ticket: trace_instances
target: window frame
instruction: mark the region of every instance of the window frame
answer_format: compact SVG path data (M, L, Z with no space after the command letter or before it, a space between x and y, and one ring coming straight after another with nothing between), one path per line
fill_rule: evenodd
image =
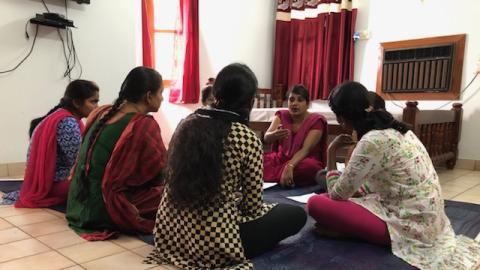
M155 40L157 32L158 33L167 34L171 34L174 38L175 34L177 31L176 29L158 28L156 26L154 21L153 28L153 39ZM163 78L164 88L168 88L172 85L173 81L173 79L171 78L164 78L166 77ZM155 54L154 56L156 60L156 53L158 44L155 43ZM155 1L153 2L153 6L154 10L156 8ZM155 65L157 66L158 64L156 63ZM172 60L173 62L173 57Z

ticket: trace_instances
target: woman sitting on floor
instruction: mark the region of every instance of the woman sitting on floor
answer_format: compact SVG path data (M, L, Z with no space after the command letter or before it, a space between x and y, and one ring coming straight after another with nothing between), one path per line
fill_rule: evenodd
M166 151L161 138L160 129L156 121L146 113L157 112L162 101L163 84L160 74L155 70L143 67L138 67L130 71L123 83L117 99L112 106L103 106L94 111L88 120L86 134L73 175L68 200L66 217L70 227L87 240L104 240L116 235L118 231L131 232L152 233L156 211L159 203L163 188L162 172L165 165Z
M306 185L315 183L315 178L316 172L324 168L326 161L327 120L321 115L316 113L311 113L307 111L309 104L309 95L307 89L302 85L295 85L288 96L288 110L280 110L276 112L273 120L264 137L265 143L273 143L272 152L264 154L264 178L266 182L278 182L283 186L292 187L296 185Z
M421 269L471 269L480 262L480 243L463 236L455 236L449 220L444 211L444 202L441 196L441 189L436 171L423 144L405 124L397 121L386 110L375 110L369 101L367 91L364 86L356 82L345 82L333 90L329 103L332 110L336 115L338 122L352 128L357 132L359 140L342 175L336 169L335 156L338 148L352 143L350 135L340 135L329 145L327 167L329 171L327 175L328 194L317 195L310 198L307 205L309 214L317 221L318 230L326 234L334 233L359 238L375 244L390 245L394 254L412 265ZM359 198L351 197L364 183L368 183L371 193Z
M83 80L75 80L68 85L60 103L53 108L44 116L31 121L29 133L31 139L27 157L27 164L21 190L4 194L1 204L11 204L15 203L15 207L36 208L47 207L64 203L67 198L69 182L66 180L74 163L81 144L81 138L84 126L81 119L88 116L92 110L96 108L99 100L99 88L94 82Z
M253 269L251 264L247 259L257 256L271 249L281 240L298 232L306 223L306 215L303 209L297 206L264 204L262 197L262 145L255 133L248 128L247 124L257 86L256 77L247 66L240 64L231 64L221 70L212 89L216 100L212 107L199 109L180 123L172 137L168 161L165 192L159 206L154 235L155 249L147 259L147 263L172 264L185 269L222 269L231 267L237 269Z

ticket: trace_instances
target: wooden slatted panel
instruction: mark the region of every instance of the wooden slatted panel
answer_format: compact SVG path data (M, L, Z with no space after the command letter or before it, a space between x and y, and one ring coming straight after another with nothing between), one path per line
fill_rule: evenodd
M451 74L450 64L453 59L453 52L452 45L444 45L444 46L413 48L402 50L388 51L384 52L384 62L382 66L382 77L381 88L383 92L388 92L392 93L399 92L413 92L426 91L431 92L448 90Z

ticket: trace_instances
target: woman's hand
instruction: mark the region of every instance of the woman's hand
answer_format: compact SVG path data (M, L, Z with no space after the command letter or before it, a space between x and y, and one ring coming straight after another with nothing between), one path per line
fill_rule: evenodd
M293 171L294 167L290 164L288 164L284 167L280 180L280 185L283 187L293 187L295 186L293 178Z
M340 134L331 142L328 148L328 152L336 152L336 150L343 147L348 146L354 145L356 142L353 140L351 135L345 134Z
M277 129L270 133L274 141L279 141L288 138L289 133L288 129L284 129L282 125L279 125Z

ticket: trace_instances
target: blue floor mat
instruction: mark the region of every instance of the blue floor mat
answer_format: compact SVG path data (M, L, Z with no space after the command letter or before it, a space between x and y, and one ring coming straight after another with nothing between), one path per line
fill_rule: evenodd
M255 269L276 270L299 269L305 270L322 269L374 270L387 269L416 269L392 254L390 248L374 245L351 239L344 239L340 240L318 237L313 232L314 221L310 216L305 226L298 234L282 241L274 250L253 259ZM475 238L480 231L480 205L451 201L445 201L446 213L449 218L456 233ZM278 202L306 206L286 198L288 196L294 196L321 191L316 187L310 187L286 190L276 186L265 191L264 197L267 202Z
M295 269L308 270L312 269L359 270L404 269L409 270L414 268L392 254L389 248L374 245L351 239L344 239L340 240L317 237L312 231L314 220L309 217L305 226L299 233L282 241L275 249L252 260L255 268L261 270L286 270ZM453 201L445 201L445 211L451 222L455 232L473 238L480 232L480 205ZM317 186L307 187L286 190L276 186L265 191L264 196L265 201L305 206L306 205L290 200L285 197L307 194L313 192L321 192ZM21 181L0 181L0 191L10 191L19 189ZM138 235L140 239L149 244L153 245L153 235ZM65 212L65 205L60 205L51 208L61 212Z
M13 191L20 190L21 186L21 185L23 181L0 181L0 191L7 193ZM51 209L64 213L66 212L66 205L64 204L60 204L62 205L57 205L49 207Z
M13 191L19 190L23 181L0 181L0 191L7 193Z
M313 232L314 221L310 216L305 226L299 233L284 240L273 250L253 259L254 268L260 270L312 270L316 269L347 270L375 270L394 269L411 270L416 269L392 254L390 248L370 244L352 239L345 239L339 240L335 239L318 237ZM450 219L455 232L474 238L480 231L480 205L453 201L445 201L447 215ZM286 198L288 196L295 196L321 191L317 186L285 190L276 186L265 191L264 196L265 201L292 204L304 207L305 205ZM153 236L143 234L140 238L147 243L153 245Z

